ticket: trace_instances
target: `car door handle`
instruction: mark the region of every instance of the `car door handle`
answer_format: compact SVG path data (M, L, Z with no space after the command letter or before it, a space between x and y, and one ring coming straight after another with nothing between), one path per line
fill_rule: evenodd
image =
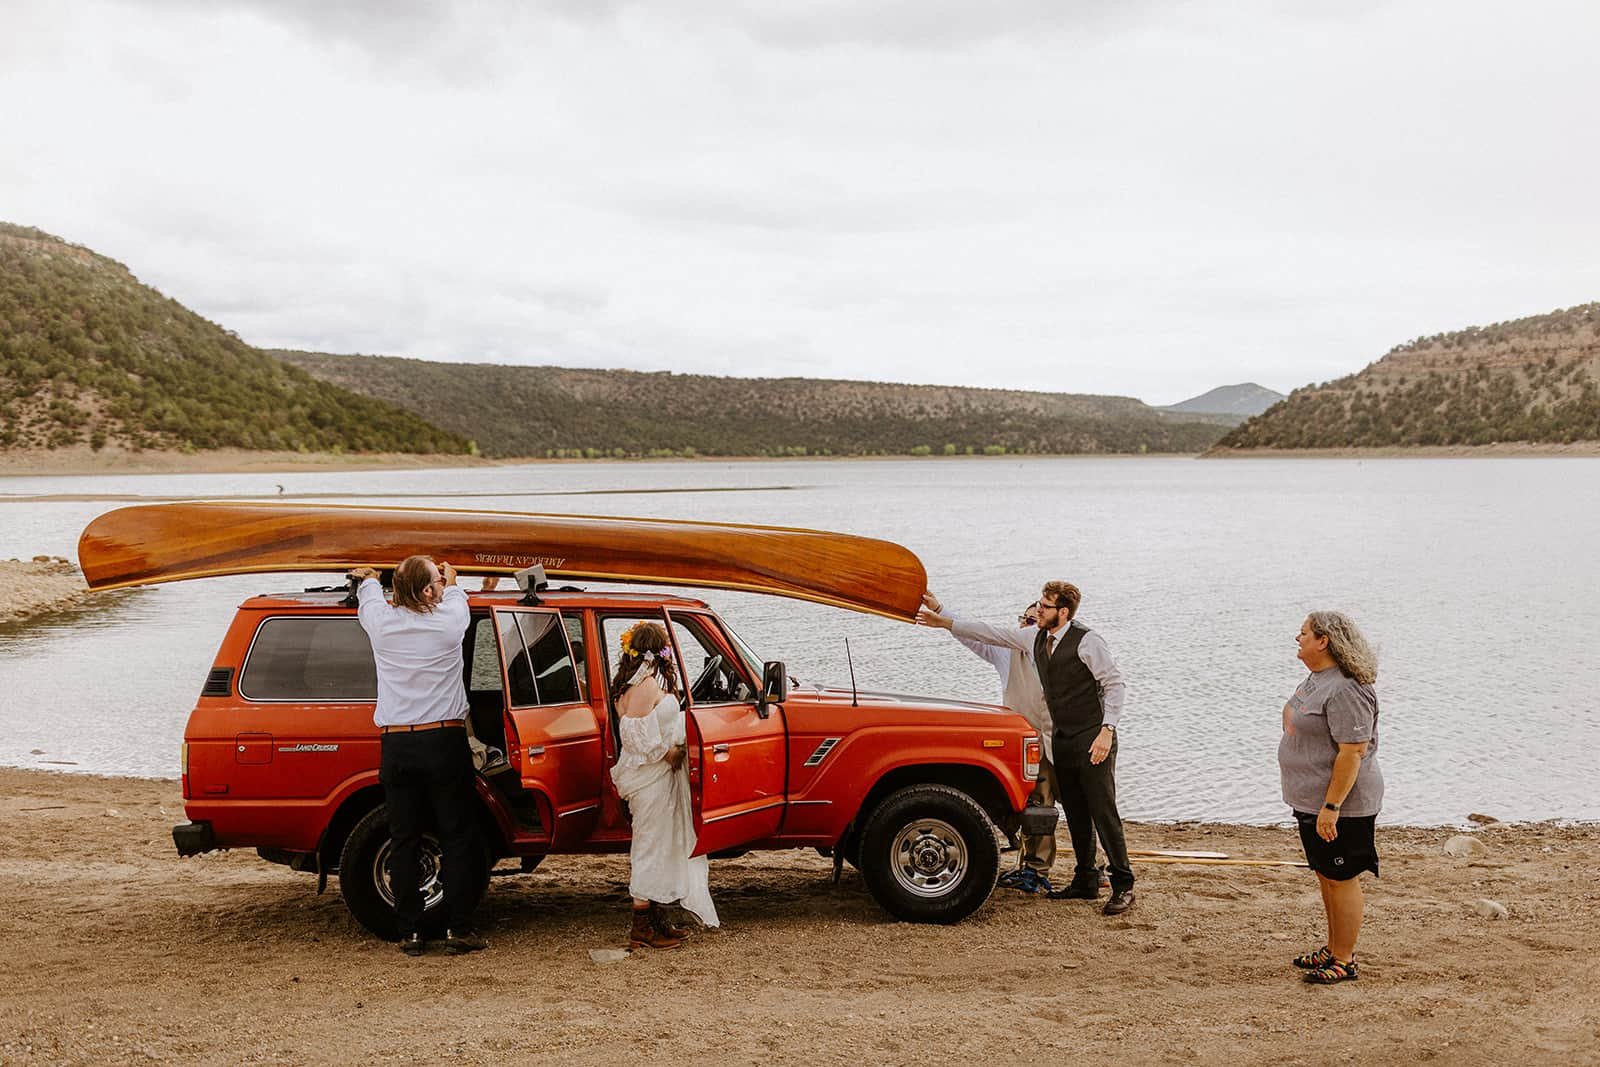
M714 758L723 759L728 758L730 751L730 745L726 743L713 744L712 751Z

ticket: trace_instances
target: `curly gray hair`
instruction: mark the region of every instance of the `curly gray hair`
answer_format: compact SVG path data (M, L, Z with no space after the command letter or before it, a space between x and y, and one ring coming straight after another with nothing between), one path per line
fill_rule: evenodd
M1377 676L1377 655L1352 619L1338 611L1313 611L1306 618L1315 636L1328 638L1327 651L1344 673L1365 685L1375 683Z

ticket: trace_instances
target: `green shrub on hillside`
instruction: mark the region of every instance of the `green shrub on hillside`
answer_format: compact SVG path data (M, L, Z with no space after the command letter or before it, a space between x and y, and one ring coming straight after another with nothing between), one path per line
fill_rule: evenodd
M0 446L59 447L86 442L98 449L113 441L134 448L222 448L318 451L461 453L468 442L403 410L329 384L245 344L235 336L140 283L120 265L37 231L0 223L0 394L8 398L0 414Z
M1425 338L1403 345L1356 375L1296 391L1268 411L1241 424L1218 443L1221 448L1314 448L1479 445L1514 442L1563 443L1600 439L1600 303L1541 316Z
M1043 454L1125 452L1197 452L1214 443L1224 427L1162 414L1128 398L803 379L742 379L692 375L473 364L442 364L401 358L277 352L282 358L324 379L409 409L477 442L487 456L563 456L594 450L628 455L795 456L933 454L932 441L969 442L942 446L942 454Z

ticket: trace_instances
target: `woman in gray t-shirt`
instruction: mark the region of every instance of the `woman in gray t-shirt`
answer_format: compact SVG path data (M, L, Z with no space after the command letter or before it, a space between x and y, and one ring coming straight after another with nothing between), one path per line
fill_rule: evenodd
M1328 941L1323 947L1294 958L1309 982L1328 984L1357 978L1354 947L1362 924L1363 895L1358 876L1365 870L1379 873L1374 837L1375 818L1381 807L1384 783L1376 758L1378 703L1374 686L1377 670L1376 656L1352 620L1338 612L1320 611L1309 614L1297 635L1298 657L1311 672L1283 708L1283 732L1278 753L1284 801L1293 809L1308 863L1318 878L1328 926Z

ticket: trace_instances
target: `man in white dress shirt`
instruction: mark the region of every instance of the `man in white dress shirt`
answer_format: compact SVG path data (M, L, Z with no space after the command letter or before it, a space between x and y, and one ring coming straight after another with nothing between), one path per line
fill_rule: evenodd
M1042 757L1037 781L1028 799L1029 806L1054 807L1058 799L1051 749L1052 724L1038 676L1029 652L1012 647L989 644L974 638L953 634L956 640L989 663L999 676L1001 687L1000 703L1021 715L1039 732ZM1000 876L999 885L1029 893L1049 893L1053 888L1048 875L1055 861L1056 839L1053 833L1036 835L1021 834L1019 867ZM1018 631L1031 641L1035 633L1036 604L1029 604L1018 617ZM933 613L944 614L945 608L931 591L923 596L924 603Z
M1102 912L1118 916L1135 905L1134 883L1115 793L1116 738L1127 687L1102 637L1075 620L1082 592L1069 582L1047 581L1037 604L1037 633L946 617L926 606L918 613L918 624L951 629L955 635L1032 653L1052 722L1053 766L1075 853L1076 870L1068 887L1050 892L1050 898L1095 899L1099 893L1099 876L1095 867L1096 835L1107 856L1112 894Z
M455 955L487 947L471 930L478 882L474 770L466 730L468 703L464 686L462 644L471 617L466 596L456 583L455 568L419 555L403 560L393 574L394 605L387 604L375 570L361 567L349 573L358 580L358 619L371 641L379 691L373 722L382 730L380 779L383 784L392 846L390 876L402 952L415 957L425 950L419 866L421 839L430 809L442 852L443 909L447 921L445 952Z

